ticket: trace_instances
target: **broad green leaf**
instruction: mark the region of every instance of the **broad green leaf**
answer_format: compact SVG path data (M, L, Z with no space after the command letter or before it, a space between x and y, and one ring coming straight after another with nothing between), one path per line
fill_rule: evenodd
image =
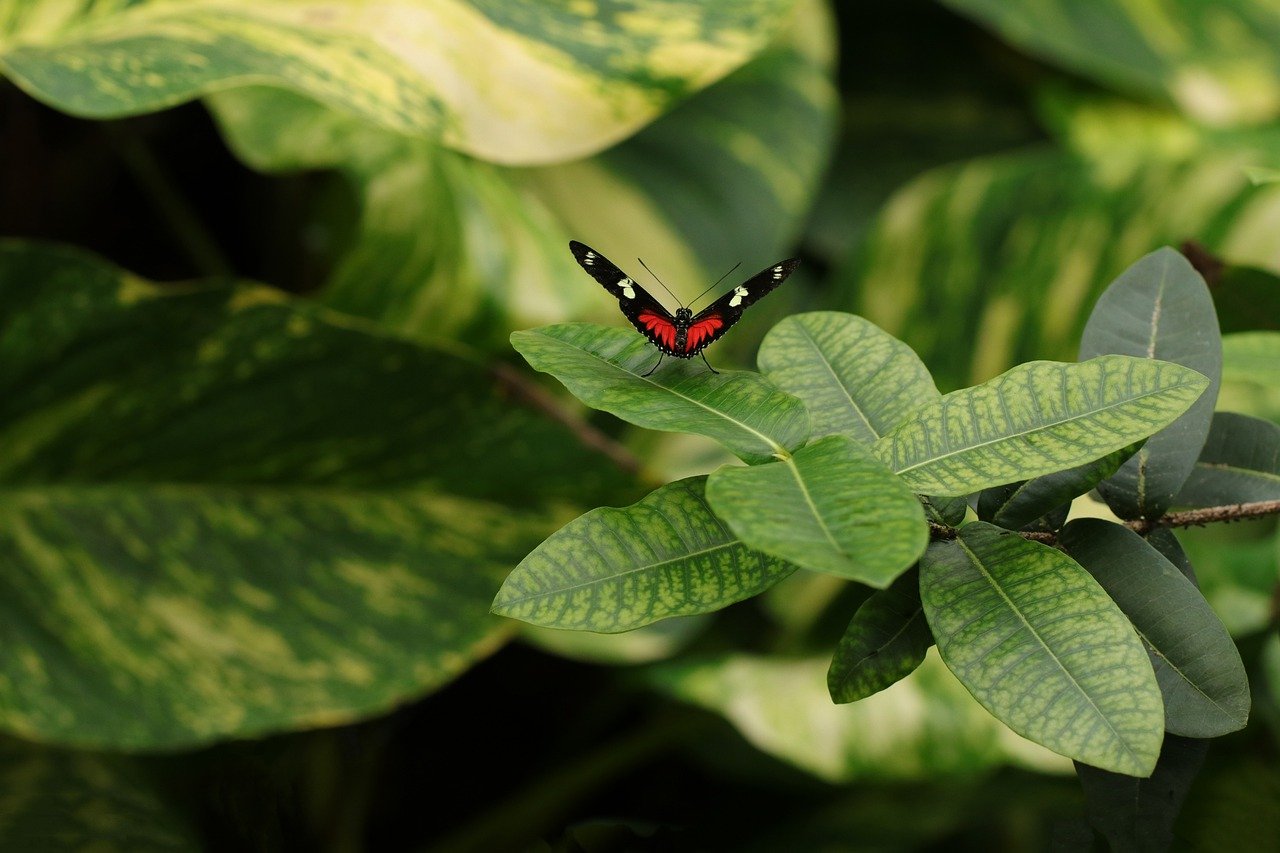
M795 570L794 566L748 549L710 509L703 494L705 478L695 477L664 486L628 508L597 508L569 523L530 553L507 578L492 605L492 612L542 626L609 633L629 630L669 617L711 612L759 593Z
M691 432L715 439L746 461L754 463L785 456L808 438L808 418L802 401L780 391L760 375L741 371L710 372L704 365L688 360L666 359L659 369L644 377L661 355L647 340L630 329L571 323L512 333L512 344L536 370L553 375L584 403L642 427L668 431Z
M875 443L876 454L918 492L941 495L958 495L1080 466L1130 444L1158 430L1183 413L1202 393L1209 382L1196 372L1178 365L1124 356L1106 356L1078 364L1035 362L1021 365L982 385L954 392L916 410L902 425Z
M1165 247L1136 262L1106 290L1098 300L1085 327L1080 352L1082 359L1108 354L1121 354L1162 360L1187 366L1208 378L1210 384L1203 395L1181 416L1154 435L1111 477L1099 484L1099 491L1113 511L1123 518L1157 518L1168 509L1190 472L1209 431L1222 370L1222 349L1215 306L1203 279L1182 255Z
M922 508L916 496L865 447L842 435L832 435L810 444L784 459L767 465L721 467L709 477L706 496L717 513L747 545L801 566L883 588L917 559L929 539Z
M352 246L320 295L330 307L367 317L417 338L451 334L503 347L509 329L567 320L617 321L617 303L581 272L565 248L569 238L586 241L628 268L637 253L649 260L675 290L691 297L736 259L761 267L783 256L819 182L836 108L830 82L827 9L808 0L794 6L788 23L755 59L619 144L591 158L537 168L500 167L445 150L433 142L392 133L284 91L249 87L215 94L208 100L230 146L245 161L266 172L338 167L359 198L361 216ZM762 124L757 117L764 103L778 121Z
M918 571L913 569L903 574L890 586L874 593L858 608L837 646L827 674L827 683L832 701L841 704L859 701L896 683L920 666L933 642L920 600Z
M1167 528L1157 528L1146 535L1146 541L1171 563L1177 567L1192 585L1199 588L1198 578L1187 554L1174 532Z
M1076 768L1084 793L1089 821L1109 842L1113 850L1137 853L1165 853L1174 842L1174 824L1208 750L1210 741L1166 735L1155 770L1149 778L1136 778L1076 763Z
M180 748L225 738L343 722L381 712L439 686L500 644L507 630L486 611L503 574L548 528L543 515L530 509L580 493L615 494L626 481L567 428L522 406L485 368L465 358L373 333L329 312L260 287L156 287L72 249L0 243L0 530L6 654L0 664L0 727L42 740L125 749ZM489 497L512 502L514 509L479 500Z
M1240 170L1240 160L1258 151L1280 151L1275 130L1257 132L1256 137L1200 141L1195 129L1182 124L1170 130L1170 139L1149 147L1129 148L1130 114L1076 120L1097 149L1079 153L1040 147L972 160L924 173L901 188L884 207L862 247L832 276L838 302L912 345L944 390L987 380L1015 364L1039 358L1075 360L1080 332L1094 299L1138 257L1164 244L1178 245L1192 234L1214 255L1279 273L1272 223L1280 213L1280 185L1252 186Z
M1218 506L1257 501L1280 500L1280 426L1270 422L1230 412L1217 412L1199 458L1176 500L1177 505L1199 507Z
M1069 763L1018 736L983 711L932 653L910 677L853 705L832 705L824 683L826 656L791 658L735 654L699 660L679 661L659 665L650 670L649 679L659 690L725 716L753 746L830 782L921 779L946 774L961 774L1009 763L1057 772L1069 769Z
M1156 765L1164 728L1164 714L1157 682L1143 647L1128 620L1089 573L1059 551L980 521L962 528L957 539L932 542L921 563L921 600L943 660L982 705L1016 732L1056 752L1097 767L1134 776L1148 776Z
M1010 530L1019 530L1031 525L1053 510L1065 507L1072 499L1089 491L1100 481L1112 475L1138 448L1134 445L1130 445L1084 465L1020 482L984 490L979 497L977 511L979 518ZM1050 529L1056 529L1064 519Z
M802 399L810 414L815 438L839 433L869 446L903 421L912 410L940 396L925 366L909 347L858 316L836 312L815 312L787 317L769 332L759 350L758 361L761 371L782 389Z
M6 738L0 741L0 848L16 851L100 851L110 853L178 853L201 849L195 833L182 814L169 803L134 759L123 756L66 751Z
M1198 120L1213 125L1260 123L1280 115L1280 61L1273 46L1280 41L1280 9L1265 0L1229 0L1208 4L1195 0L1160 3L1128 3L1117 0L1099 0L1083 4L1059 0L1030 4L1010 4L992 0L945 0L947 5L992 27L1007 41L1119 90L1167 99Z
M68 113L97 118L136 114L166 108L217 90L252 84L285 88L388 131L431 139L486 160L508 163L547 163L593 154L628 136L683 98L724 76L760 50L783 21L790 4L777 0L695 3L678 0L653 0L605 7L561 5L553 11L531 0L474 0L260 4L219 0L154 1L132 4L84 5L69 15L49 1L9 19L0 46L0 70L37 99Z
M1059 535L1062 547L1099 582L1133 624L1146 645L1164 698L1166 730L1179 736L1213 738L1245 727L1250 707L1249 685L1241 658L1226 629L1192 582L1185 577L1179 568L1127 527L1098 519L1078 519L1068 524Z

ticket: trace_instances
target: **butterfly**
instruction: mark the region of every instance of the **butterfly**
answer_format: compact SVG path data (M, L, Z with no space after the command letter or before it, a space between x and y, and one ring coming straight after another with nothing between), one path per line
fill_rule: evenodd
M701 354L705 347L722 337L741 317L747 307L783 283L799 264L799 258L788 259L766 268L722 296L696 315L689 308L681 306L674 315L634 280L601 254L578 241L570 241L570 250L582 268L616 298L623 313L636 329L660 350L659 362L643 375L647 376L657 369L665 355L686 359ZM709 369L716 372L702 356Z

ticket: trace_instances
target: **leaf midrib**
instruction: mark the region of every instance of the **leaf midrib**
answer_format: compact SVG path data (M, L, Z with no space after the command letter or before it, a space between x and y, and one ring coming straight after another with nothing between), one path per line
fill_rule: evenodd
M1224 706L1212 696L1208 694L1165 654L1157 644L1153 642L1147 634L1135 624L1135 631L1151 651L1169 666L1181 679L1232 721L1244 725L1248 719L1242 720Z
M833 536L820 513L807 488L793 457L789 457L783 461L788 467L797 483L806 502L813 516L830 544L843 558L847 560L848 556Z
M800 329L806 340L817 355L820 362L830 375L836 385L848 400L850 407L866 426L868 430L878 440L882 435L872 424L853 396L849 388L835 371L829 359L827 359L818 345L817 341L810 333L807 327L802 324L798 324Z

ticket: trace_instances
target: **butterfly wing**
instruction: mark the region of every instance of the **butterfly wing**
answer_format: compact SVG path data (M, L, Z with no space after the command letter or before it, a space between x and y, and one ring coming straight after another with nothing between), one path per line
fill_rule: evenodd
M676 342L676 327L674 317L650 294L629 276L600 253L577 241L570 241L570 248L575 258L587 273L618 299L620 309L634 327L662 351L673 355Z
M770 266L719 298L693 318L686 336L685 354L692 356L725 334L741 317L745 309L783 283L799 264L799 259L792 258Z

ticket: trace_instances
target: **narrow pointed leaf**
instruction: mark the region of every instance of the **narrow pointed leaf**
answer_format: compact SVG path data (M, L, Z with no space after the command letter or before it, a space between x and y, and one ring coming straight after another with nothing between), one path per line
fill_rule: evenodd
M1183 413L1202 393L1209 382L1195 371L1173 364L1124 356L1106 356L1078 364L1033 362L1021 365L981 385L956 391L916 410L905 422L875 444L876 452L915 490L934 495L961 495L1082 465L1126 446L1158 430Z
M1029 480L985 490L980 495L977 508L979 518L1010 530L1018 530L1030 525L1052 510L1063 507L1076 497L1086 493L1102 480L1115 472L1137 449L1137 445L1130 445L1084 465Z
M869 445L898 425L913 410L940 397L927 368L911 348L861 317L838 312L814 312L785 318L766 335L758 355L760 370L781 388L804 401L812 419L813 438L839 433Z
M1191 368L1210 380L1207 389L1187 411L1155 434L1111 477L1099 484L1099 491L1113 511L1123 518L1157 518L1168 509L1193 467L1209 430L1222 373L1222 346L1215 306L1202 277L1179 252L1167 247L1143 257L1112 283L1096 302L1081 339L1080 358L1086 359L1101 355L1116 354L1158 359Z
M1126 617L1088 573L1063 553L981 521L963 527L957 539L932 542L921 562L921 597L927 618L944 661L981 704L1018 733L1058 753L1105 769L1137 776L1147 776L1155 766L1164 729L1164 716L1159 689L1143 646Z
M849 438L840 435L826 437L799 450L789 458L765 465L721 467L708 480L707 497L714 509L746 544L802 567L868 583L879 588L887 585L918 558L927 543L928 531L919 499L866 448Z
M1268 421L1230 412L1216 412L1214 416L1211 429L1195 466L1176 499L1178 505L1196 507L1216 506L1258 501L1280 500L1280 426Z
M1199 771L1209 747L1208 740L1167 735L1156 768L1149 778L1140 778L1099 769L1077 762L1076 770L1084 791L1089 822L1109 841L1112 850L1136 853L1165 853L1173 843L1173 827L1188 793Z
M709 508L703 494L706 477L696 477L665 485L629 508L597 508L569 523L530 553L508 577L493 603L492 612L547 627L612 633L629 630L669 617L711 612L761 592L796 569L793 565L748 549Z
M571 323L512 333L512 344L535 369L553 375L583 402L637 425L653 429L694 433L714 438L747 462L760 463L799 447L808 436L808 416L801 401L781 391L760 375L743 371L710 372L702 363L668 358L652 375L644 376L661 355L648 341L631 330L580 323Z
M827 685L833 701L840 704L858 701L890 686L913 672L923 661L933 641L920 600L918 570L913 569L903 574L886 589L876 591L858 608L836 648L827 676Z
M1245 727L1250 707L1249 685L1241 658L1226 629L1200 593L1175 565L1127 527L1100 519L1079 519L1068 524L1060 534L1060 543L1077 562L1093 575L1131 621L1146 645L1164 698L1166 730L1175 734L1209 739Z

